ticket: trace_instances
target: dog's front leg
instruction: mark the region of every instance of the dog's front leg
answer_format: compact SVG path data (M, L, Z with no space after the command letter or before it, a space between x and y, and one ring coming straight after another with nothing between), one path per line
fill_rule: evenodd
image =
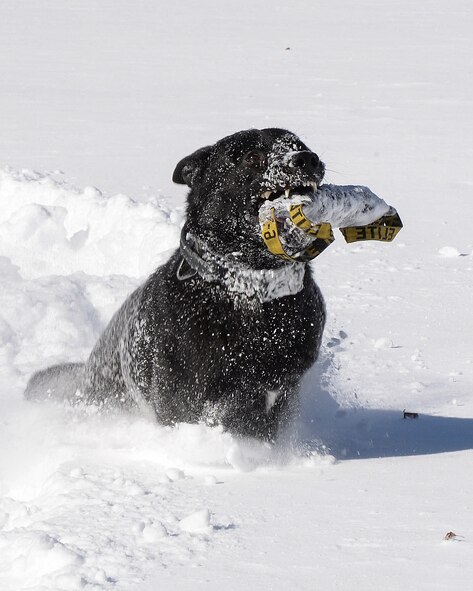
M264 384L253 384L246 387L243 385L230 395L225 397L224 410L220 419L225 429L236 434L271 442L275 441L280 433L285 430L293 416L297 413L298 405L298 398L295 385L283 384L277 386Z

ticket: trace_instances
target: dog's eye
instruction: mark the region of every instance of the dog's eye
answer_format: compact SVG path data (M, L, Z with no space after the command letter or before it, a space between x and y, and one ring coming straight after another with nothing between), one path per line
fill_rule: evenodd
M248 153L244 156L243 161L246 165L256 168L262 169L265 165L266 161L265 155L260 151L255 150Z

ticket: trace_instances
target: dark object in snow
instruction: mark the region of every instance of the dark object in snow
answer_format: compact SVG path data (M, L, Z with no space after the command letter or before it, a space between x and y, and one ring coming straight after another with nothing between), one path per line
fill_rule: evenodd
M444 540L448 541L457 540L459 541L458 538L462 538L465 536L462 536L458 535L451 531L450 531L444 536Z
M419 418L419 414L414 412L409 412L404 409L403 412L403 418L406 419L417 419Z
M174 182L188 185L187 220L182 232L180 248L129 297L113 317L84 364L64 364L37 372L28 383L25 396L29 399L57 398L107 409L111 406L150 408L161 424L205 421L209 424L220 424L233 433L273 441L298 406L298 388L302 377L317 359L325 320L324 301L306 262L286 261L270 253L261 237L258 213L268 191L275 194L289 187L300 195L313 196L314 186L320 186L325 173L325 165L297 136L285 130L272 128L239 132L198 150L178 163L173 175Z

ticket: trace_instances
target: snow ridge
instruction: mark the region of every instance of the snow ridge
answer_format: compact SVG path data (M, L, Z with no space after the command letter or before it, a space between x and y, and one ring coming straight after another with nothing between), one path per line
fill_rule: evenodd
M171 249L178 245L181 214L169 208L163 200L153 199L142 204L121 193L107 198L97 189L90 186L80 190L71 186L58 174L27 171L16 172L10 169L2 169L0 173L0 252L21 269L22 277L33 278L53 274L68 274L75 271L81 271L93 275L125 274L130 277L142 277L166 260Z

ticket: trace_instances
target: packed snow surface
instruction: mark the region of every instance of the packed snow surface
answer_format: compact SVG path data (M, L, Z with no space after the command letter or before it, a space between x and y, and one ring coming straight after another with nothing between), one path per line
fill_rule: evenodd
M39 2L3 0L0 24L0 276L0 590L13 591L261 589L422 590L469 589L473 575L473 519L471 485L473 478L473 279L472 201L473 115L471 67L473 6L470 0L329 2L180 2L171 9L162 1L83 0ZM321 357L302 385L302 413L285 440L272 447L200 425L158 426L148 416L115 413L102 417L91 410L25 402L21 396L30 373L55 362L83 360L120 302L176 247L183 218L184 190L171 184L172 170L181 157L230 133L251 127L283 126L299 134L327 165L326 183L368 185L399 211L405 227L392 244L336 242L314 262L314 274L326 298L328 318ZM403 409L420 414L417 419L403 419Z

